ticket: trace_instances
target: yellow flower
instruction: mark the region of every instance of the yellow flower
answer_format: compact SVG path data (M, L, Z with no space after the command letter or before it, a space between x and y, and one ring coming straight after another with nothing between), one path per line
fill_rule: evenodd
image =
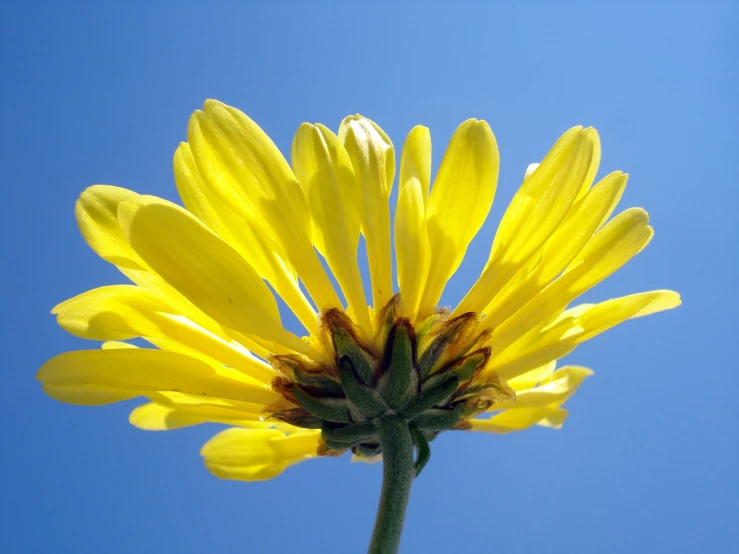
M620 268L647 245L653 234L645 211L632 207L611 218L628 178L616 171L593 185L601 154L597 131L575 127L564 133L538 165L533 164L503 217L482 275L453 310L437 307L443 291L489 213L496 189L499 161L497 143L487 122L471 119L461 124L453 135L432 186L430 133L420 125L409 132L401 154L393 238L389 199L396 171L394 144L374 122L358 115L345 118L336 134L322 125L301 124L293 140L290 165L263 131L242 112L212 100L190 118L187 140L174 153L174 175L185 208L162 199L107 185L90 186L75 206L80 230L91 247L135 284L100 287L57 305L58 324L76 336L104 342L102 349L63 353L47 362L37 374L47 395L72 404L101 405L143 396L150 401L131 412L130 423L147 430L173 429L209 422L233 424L201 449L207 466L219 478L266 480L303 459L352 451L358 459L372 459L382 451L375 420L390 413L409 424L421 466L428 457L428 440L449 429L505 433L539 425L559 428L568 414L562 406L592 371L575 365L555 369L556 361L590 338L622 322L680 305L677 293L655 291L570 307L569 303ZM365 239L371 283L371 307L356 259L361 234ZM275 293L306 329L302 338L283 327ZM391 258L394 238L399 293L395 294ZM121 340L142 338L156 348L138 348Z

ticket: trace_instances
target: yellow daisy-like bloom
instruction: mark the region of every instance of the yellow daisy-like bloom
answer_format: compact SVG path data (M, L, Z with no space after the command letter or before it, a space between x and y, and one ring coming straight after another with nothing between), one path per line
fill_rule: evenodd
M628 177L615 171L593 185L601 154L597 131L575 127L563 134L539 165L532 165L503 217L482 275L454 310L436 307L447 282L459 267L468 246L489 213L496 188L500 156L489 124L473 119L463 122L453 135L431 187L431 140L428 128L418 126L408 134L401 156L394 230L398 293L394 294L390 194L397 168L391 139L373 122L358 115L345 118L337 134L321 125L301 124L293 140L290 165L265 133L241 111L212 100L189 119L188 138L174 153L174 175L185 208L162 199L103 184L88 188L75 205L80 230L91 247L135 284L99 287L54 307L60 326L76 336L103 342L103 348L63 353L47 362L37 374L46 394L72 404L101 405L142 396L150 401L131 412L130 423L147 430L175 429L207 422L231 424L202 447L206 465L219 478L265 480L302 460L351 450L358 459L374 458L383 448L379 421L388 416L408 423L418 455L418 471L428 457L428 440L450 429L503 433L540 425L559 428L568 414L562 406L592 371L575 365L555 369L556 361L590 338L626 320L676 307L681 301L674 291L652 291L592 304L570 305L576 298L620 268L647 245L653 234L646 211L631 207L611 219ZM274 292L306 327L303 339L283 328ZM365 238L371 282L371 308L357 262L360 234ZM157 348L138 348L122 340L142 338Z

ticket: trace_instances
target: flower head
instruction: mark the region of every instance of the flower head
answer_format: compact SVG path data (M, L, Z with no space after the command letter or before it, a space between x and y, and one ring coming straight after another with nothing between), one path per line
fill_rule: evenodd
M189 119L188 138L174 153L174 179L185 208L162 199L103 184L88 188L75 205L81 233L93 249L135 284L100 287L57 305L53 310L61 327L78 336L103 342L103 348L64 353L46 362L37 375L48 395L73 404L100 405L142 396L150 401L134 410L129 420L141 429L162 430L213 422L233 425L210 440L201 450L208 468L219 477L249 480L269 479L300 460L350 451L361 460L382 454L377 422L390 415L409 424L418 453L419 471L428 456L428 441L447 429L503 433L540 425L559 428L568 414L562 406L592 371L576 365L555 369L556 362L586 340L624 321L680 305L679 295L670 291L652 291L592 304L569 305L640 252L654 235L645 211L632 207L611 218L628 178L616 171L593 185L600 160L600 141L595 129L575 127L563 134L539 164L533 164L503 217L481 276L453 310L438 306L443 290L489 213L496 188L499 161L496 141L487 122L471 119L461 124L453 135L431 186L431 136L425 127L412 128L401 152L394 229L398 293L393 280L390 196L396 169L394 145L378 125L358 115L345 118L336 134L322 125L301 124L293 140L290 165L263 131L242 112L213 100ZM291 333L282 323L276 295L305 327L305 338ZM366 243L371 293L367 293L356 258L361 235ZM142 338L156 348L138 348L125 340Z

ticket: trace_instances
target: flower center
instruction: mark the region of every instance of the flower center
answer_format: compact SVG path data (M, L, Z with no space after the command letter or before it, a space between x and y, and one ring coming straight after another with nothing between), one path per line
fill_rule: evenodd
M398 294L377 316L374 337L366 338L343 311L334 308L321 315L324 346L332 361L322 363L298 355L274 356L270 363L279 374L272 387L298 408L278 409L272 416L298 427L321 429L326 453L351 449L357 456L372 456L381 452L377 428L382 417L397 417L407 422L418 441L432 440L440 431L463 427L466 419L475 416L499 401L511 401L514 397L513 391L486 368L490 355L490 347L485 346L490 332L478 332L479 316L470 312L451 319L445 311L438 311L413 326L408 319L399 315L402 311Z

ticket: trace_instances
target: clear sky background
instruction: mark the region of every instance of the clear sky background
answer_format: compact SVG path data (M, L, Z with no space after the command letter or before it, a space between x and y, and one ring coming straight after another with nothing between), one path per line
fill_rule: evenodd
M738 4L713 2L517 3L318 4L277 2L257 4L130 3L104 9L87 2L47 5L5 1L0 10L0 154L3 353L0 412L0 550L6 553L362 553L369 539L380 486L381 467L350 463L348 458L308 461L265 483L219 482L204 469L197 451L218 426L204 426L162 434L135 430L126 420L136 401L96 409L63 405L45 397L33 375L45 360L62 351L97 346L65 334L48 312L55 303L91 288L124 281L114 268L96 257L78 233L72 209L78 194L91 183L110 183L176 200L170 158L185 134L188 115L211 96L247 111L287 153L293 132L302 121L321 122L337 130L342 117L358 111L381 124L400 149L406 133L417 123L431 127L436 167L455 126L471 116L489 121L501 151L500 181L494 208L445 294L445 303L457 302L485 262L499 218L530 163L539 160L562 132L576 124L596 126L604 144L600 176L618 168L632 175L621 207L642 206L649 210L656 235L650 246L625 268L585 297L593 301L661 287L680 291L685 305L677 310L628 323L580 347L568 360L597 370L568 405L571 416L561 431L538 428L506 436L448 432L433 443L432 461L414 486L402 549L404 553L462 551L503 554L722 553L739 552L739 366L737 358L739 83Z

